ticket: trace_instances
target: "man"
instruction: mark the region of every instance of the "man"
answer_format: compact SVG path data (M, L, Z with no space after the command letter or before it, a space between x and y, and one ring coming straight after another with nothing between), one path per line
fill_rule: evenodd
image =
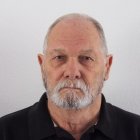
M106 102L103 94L102 93L102 89L104 82L108 79L113 57L108 54L105 38L101 25L94 19L88 16L79 14L69 14L57 19L50 28L46 36L44 43L44 49L43 54L39 54L38 57L39 63L41 67L42 76L46 90L46 92L41 98L39 102L30 107L3 117L0 120L0 140L72 140L140 140L140 116L127 112L112 105Z

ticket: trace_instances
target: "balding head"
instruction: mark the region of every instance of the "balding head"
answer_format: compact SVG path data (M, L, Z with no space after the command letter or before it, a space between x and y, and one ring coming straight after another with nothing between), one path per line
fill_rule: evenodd
M43 52L46 53L48 45L49 39L50 39L52 35L52 31L53 33L58 27L63 26L63 28L67 29L69 32L66 34L67 33L63 32L63 30L61 27L61 31L57 32L57 34L64 34L66 38L67 35L68 40L69 39L71 38L69 38L71 34L75 34L75 39L79 38L79 33L80 35L82 34L83 36L81 37L85 37L84 36L84 32L87 32L91 30L91 29L96 30L100 39L101 43L102 49L105 55L108 53L107 46L106 47L106 42L103 29L99 22L94 19L93 18L86 15L80 14L74 14L76 13L72 14L65 15L57 19L50 27L45 38L44 43L44 48Z

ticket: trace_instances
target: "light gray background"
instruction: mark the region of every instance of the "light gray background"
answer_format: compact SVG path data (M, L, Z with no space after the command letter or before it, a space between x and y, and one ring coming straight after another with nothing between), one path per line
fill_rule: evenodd
M94 17L102 24L106 35L109 52L114 55L114 59L112 68L110 78L105 84L104 91L107 101L124 109L132 112L140 114L140 1L138 0L68 0L0 0L0 116L4 115L31 105L37 101L38 101L44 90L41 77L40 70L37 59L37 53L42 52L43 40L49 25L58 17L64 14L74 12L81 12Z

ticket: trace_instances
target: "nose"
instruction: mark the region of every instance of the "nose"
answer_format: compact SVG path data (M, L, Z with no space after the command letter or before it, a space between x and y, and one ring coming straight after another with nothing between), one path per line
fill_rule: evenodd
M72 79L72 80L81 78L80 66L79 65L78 60L77 62L76 58L72 58L70 59L69 59L65 66L64 77L67 79Z

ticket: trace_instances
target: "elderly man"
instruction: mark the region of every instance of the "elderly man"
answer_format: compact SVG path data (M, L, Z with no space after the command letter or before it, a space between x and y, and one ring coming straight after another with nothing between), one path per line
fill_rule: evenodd
M102 92L103 83L108 79L113 56L108 54L105 38L101 25L94 19L88 16L79 14L69 14L57 19L50 27L44 42L44 49L43 54L39 54L38 57L39 63L41 67L42 76L46 90L39 102L30 107L3 117L0 120L0 140L71 140L140 140L140 116L127 112L112 105L107 103Z

